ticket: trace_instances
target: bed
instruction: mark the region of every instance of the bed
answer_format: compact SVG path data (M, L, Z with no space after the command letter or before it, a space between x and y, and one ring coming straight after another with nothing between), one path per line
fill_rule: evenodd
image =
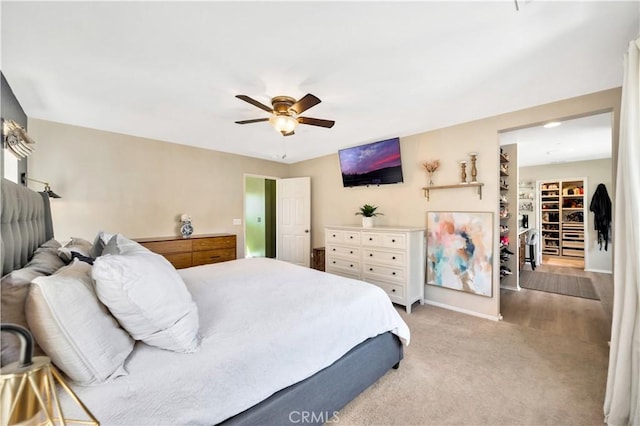
M398 367L403 355L403 344L409 344L409 330L383 291L376 286L271 259L252 258L190 268L177 271L198 308L200 348L192 353L179 353L157 348L138 341L124 364L127 374L97 385L85 386L73 385L74 390L103 424L325 424L345 405L392 368ZM11 259L3 258L3 275L24 265L35 248L51 237L52 230L47 198L35 199L33 191L2 180L2 230L3 256L11 252ZM22 204L26 197L39 206L34 209L43 212L36 221L43 225L22 225L17 213L5 214L5 210ZM34 221L34 214L28 213L28 221Z

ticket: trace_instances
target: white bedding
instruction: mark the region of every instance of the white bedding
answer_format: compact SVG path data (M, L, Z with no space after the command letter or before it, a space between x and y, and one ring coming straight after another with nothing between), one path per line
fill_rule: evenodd
M129 374L104 385L93 387L74 387L79 396L99 420L105 425L158 424L216 424L260 402L279 390L298 382L329 366L352 348L366 339L388 331L394 332L408 345L410 337L409 330L383 291L376 286L270 259L253 258L196 267L179 271L198 306L202 339L201 348L197 353L183 354L162 350L138 342L132 355L125 365Z

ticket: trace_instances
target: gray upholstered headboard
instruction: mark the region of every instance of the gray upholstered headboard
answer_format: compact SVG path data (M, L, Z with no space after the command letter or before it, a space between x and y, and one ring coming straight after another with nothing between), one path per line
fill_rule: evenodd
M36 192L3 178L1 183L0 206L0 233L2 245L0 252L2 263L2 268L0 272L1 277L15 269L19 269L30 260L36 248L54 236L48 194Z

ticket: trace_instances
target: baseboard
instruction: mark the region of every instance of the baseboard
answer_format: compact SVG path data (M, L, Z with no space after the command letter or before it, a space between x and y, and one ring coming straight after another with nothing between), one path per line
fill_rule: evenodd
M425 304L434 306L454 311L462 313L469 315L478 317L494 321L499 321L502 319L502 315L497 316L493 316L457 307L441 303L428 300L425 299L424 302Z
M607 270L595 269L590 268L588 269L584 269L585 271L590 272L600 273L607 274L612 274L612 272L611 270Z
M502 289L513 291L521 291L521 287L517 286L518 287L504 286L500 286L501 290Z

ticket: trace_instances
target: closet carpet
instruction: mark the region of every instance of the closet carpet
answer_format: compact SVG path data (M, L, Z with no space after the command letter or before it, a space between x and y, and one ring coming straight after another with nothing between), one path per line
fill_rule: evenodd
M392 370L340 411L330 423L342 425L603 425L603 404L607 370L608 346L606 340L594 343L563 335L510 323L487 320L427 305L423 306L414 305L413 314L398 310L411 329L411 345L405 349L405 357L398 370Z

